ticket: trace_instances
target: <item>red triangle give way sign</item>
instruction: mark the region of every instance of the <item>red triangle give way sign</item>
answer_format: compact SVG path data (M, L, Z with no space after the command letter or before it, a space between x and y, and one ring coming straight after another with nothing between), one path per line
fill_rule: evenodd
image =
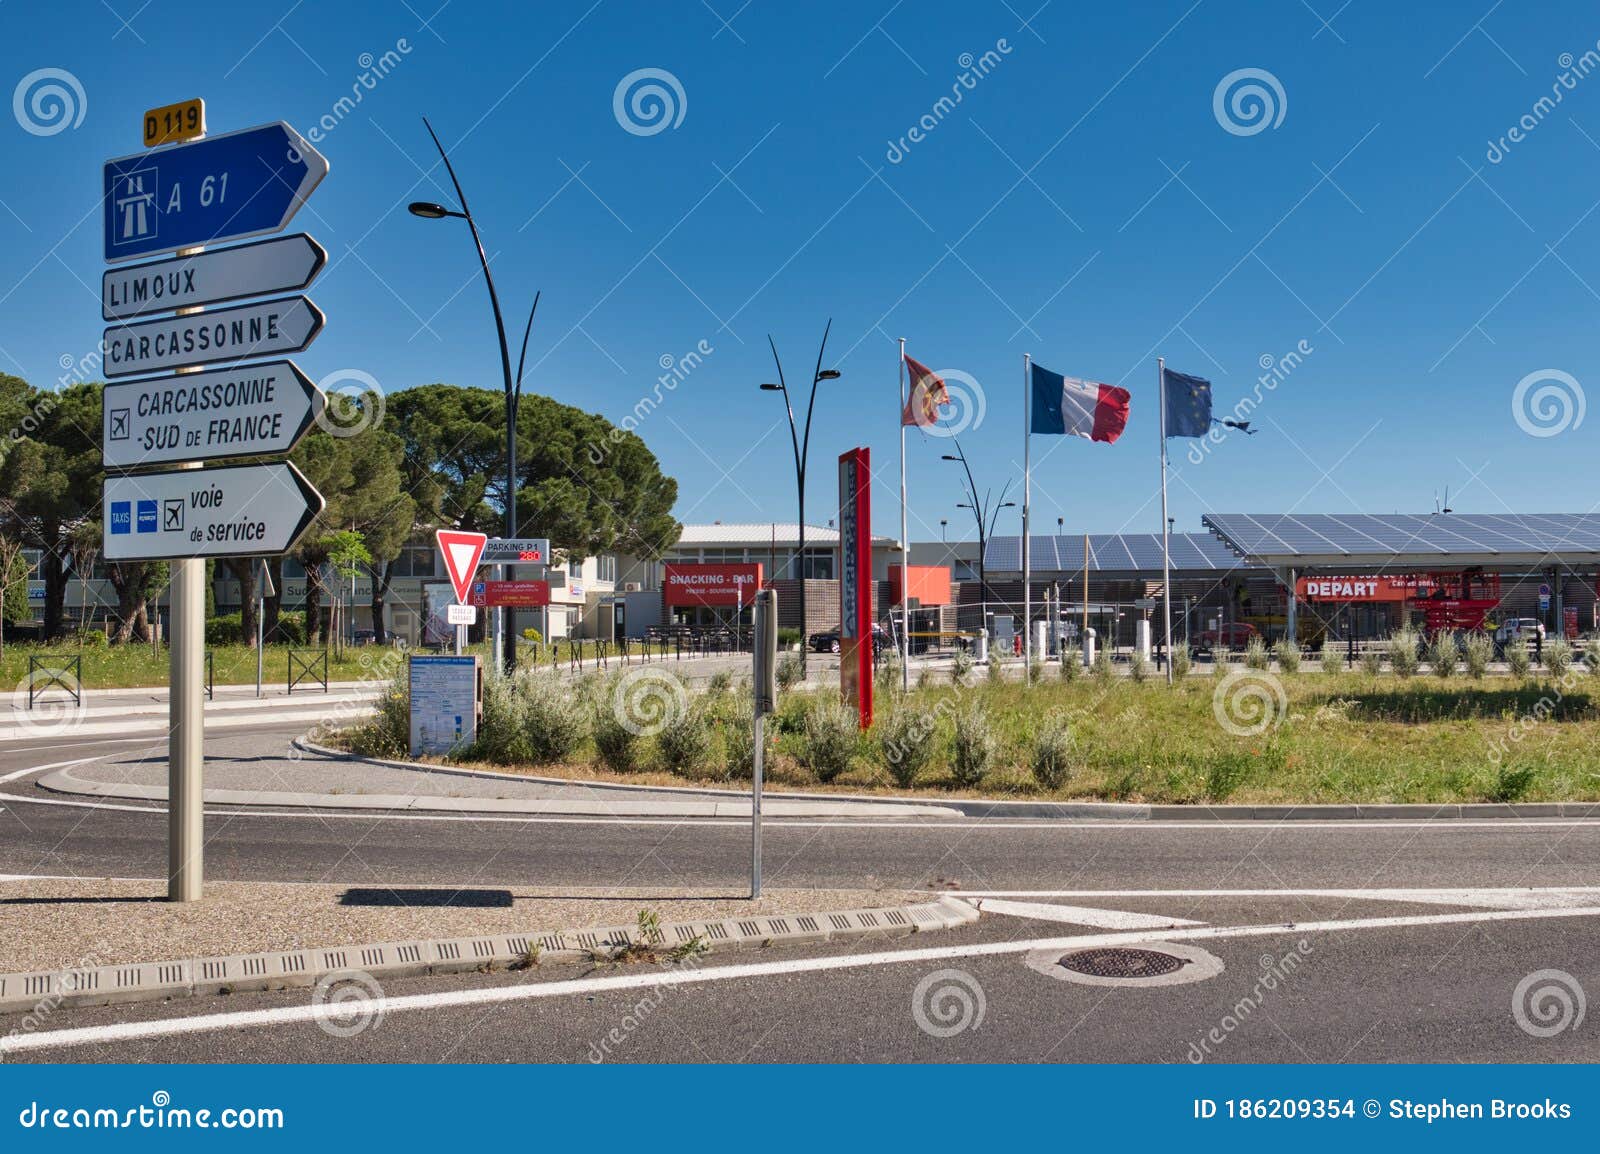
M471 584L488 539L486 534L449 530L438 530L435 535L459 604L468 604Z

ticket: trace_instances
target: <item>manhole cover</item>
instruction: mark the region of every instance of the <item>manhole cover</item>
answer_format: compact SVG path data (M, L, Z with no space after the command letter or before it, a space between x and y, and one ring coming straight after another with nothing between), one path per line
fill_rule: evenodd
M1137 948L1097 948L1074 952L1061 957L1059 964L1076 973L1094 977L1120 979L1158 977L1174 973L1186 964L1186 959L1153 950Z
M1173 942L1156 941L1139 945L1090 947L1063 953L1060 947L1030 951L1024 958L1026 965L1037 973L1057 980L1088 985L1145 988L1192 983L1215 977L1223 971L1223 964L1219 958L1198 947Z

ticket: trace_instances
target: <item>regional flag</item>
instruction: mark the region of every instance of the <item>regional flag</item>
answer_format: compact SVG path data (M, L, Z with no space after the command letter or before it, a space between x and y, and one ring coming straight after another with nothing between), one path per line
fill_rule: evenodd
M1032 398L1030 432L1037 434L1069 434L1100 442L1112 443L1122 434L1129 415L1130 392L1117 386L1068 378L1043 368L1036 363L1031 366Z
M1167 437L1205 437L1213 424L1211 381L1175 371L1162 367L1162 385L1165 395Z
M902 416L902 426L930 427L938 423L939 408L951 404L945 382L926 367L911 357L905 356L904 360L911 384Z

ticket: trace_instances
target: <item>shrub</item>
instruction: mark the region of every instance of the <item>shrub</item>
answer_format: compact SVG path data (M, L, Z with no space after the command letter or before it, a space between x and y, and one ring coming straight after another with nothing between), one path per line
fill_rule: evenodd
M1193 667L1193 654L1191 648L1187 642L1180 642L1171 649L1171 667L1174 679L1179 680L1185 678L1191 671Z
M999 684L1003 679L1004 675L1002 658L998 647L992 646L989 651L986 666L987 679L992 684Z
M1542 649L1542 663L1552 676L1559 679L1570 669L1573 661L1573 647L1564 639L1558 638L1544 642Z
M603 705L595 709L592 735L600 761L608 768L617 773L630 773L638 769L639 734L623 724L614 708Z
M1381 675L1383 660L1383 651L1375 645L1369 644L1363 647L1359 659L1360 667L1365 674L1375 677Z
M574 694L553 677L524 674L510 680L512 684L522 690L518 695L523 699L522 720L528 755L535 763L548 763L560 761L570 756L585 737L586 721L583 696Z
M1329 674L1337 674L1343 670L1345 662L1345 654L1337 645L1333 639L1325 639L1320 647L1319 656L1319 663L1324 673Z
M922 668L918 674L916 684L917 689L924 690L931 688L933 681L932 671L927 668Z
M877 692L881 694L892 693L901 690L902 680L902 668L898 653L893 651L885 651L877 663L874 678Z
M952 660L951 674L952 682L959 685L966 684L974 667L975 662L973 657L969 651L963 648L955 651Z
M1243 754L1231 753L1221 756L1211 764L1207 772L1206 795L1211 802L1223 803L1234 793L1243 782L1251 767Z
M902 704L872 728L878 754L886 770L898 786L907 789L932 758L935 720L931 712Z
M1084 671L1080 651L1068 648L1063 648L1060 664L1060 675L1063 682L1072 683L1080 679Z
M1417 671L1419 663L1419 636L1408 627L1390 637L1388 644L1390 666L1398 677L1409 678Z
M722 726L723 737L724 769L727 776L734 779L753 780L756 750L753 707L749 699L745 698L733 707ZM770 748L771 727L763 725L764 742Z
M1104 684L1109 684L1116 676L1116 668L1109 648L1099 648L1096 653L1092 671L1097 680Z
M797 734L803 732L805 724L805 717L809 707L808 696L799 694L788 694L779 699L777 711L771 716L778 732L786 734Z
M1129 666L1129 674L1130 680L1136 683L1142 683L1147 680L1150 674L1150 660L1141 649L1135 648L1130 655Z
M786 650L791 646L802 642L802 634L800 629L796 627L782 627L778 629L777 639L780 649Z
M1044 660L1039 657L1034 657L1029 663L1027 669L1027 684L1037 684L1043 679L1044 671Z
M1475 631L1467 635L1463 644L1463 656L1467 675L1474 679L1481 679L1485 674L1493 653L1493 642L1488 636L1480 631Z
M703 708L692 706L671 716L656 736L657 749L663 764L672 774L689 777L707 761L710 753L712 733L708 718Z
M803 759L822 783L832 782L849 769L860 742L859 722L856 713L837 700L827 700L815 703L805 716Z
M730 670L722 670L713 674L708 682L706 691L709 697L717 697L727 692L731 688L733 676Z
M495 763L511 763L527 760L528 752L525 718L526 707L525 686L528 674L522 673L509 678L503 677L490 678L485 681L483 704L473 756Z
M1497 770L1496 779L1485 793L1488 801L1502 803L1509 803L1517 801L1526 795L1535 778L1535 770L1531 767L1512 768L1507 766L1502 766Z
M1600 635L1595 635L1588 638L1584 644L1583 661L1588 666L1589 672L1600 674Z
M978 703L974 702L955 716L952 755L952 769L956 784L969 787L979 785L997 754L997 743L987 716Z
M361 756L392 758L409 756L410 730L408 673L403 665L401 670L386 688L377 703L374 715L355 726L349 731L348 740L351 750Z
M1454 674L1459 655L1458 643L1454 634L1447 630L1439 630L1433 636L1427 648L1427 659L1434 674L1441 678L1448 678Z
M1063 714L1057 713L1050 716L1033 738L1030 753L1031 770L1035 779L1044 789L1055 791L1066 783L1072 772L1073 739L1069 722Z
M1286 637L1279 640L1274 647L1274 654L1283 673L1291 675L1298 673L1301 662L1301 652L1297 643L1291 639Z
M774 675L779 691L787 692L799 683L804 675L804 667L800 655L789 651L780 657Z
M1504 654L1510 673L1516 678L1524 678L1528 675L1531 665L1531 654L1525 641L1517 637L1505 646Z
M243 643L242 615L236 612L231 614L221 615L208 618L205 624L205 641L207 646L219 646Z
M1245 651L1244 660L1245 666L1253 670L1264 671L1270 668L1270 656L1263 638L1257 635L1250 637Z

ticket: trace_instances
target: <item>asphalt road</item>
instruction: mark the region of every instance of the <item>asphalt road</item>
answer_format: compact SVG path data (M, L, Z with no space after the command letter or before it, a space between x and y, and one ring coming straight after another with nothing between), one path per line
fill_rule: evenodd
M1220 974L1187 984L1149 988L1099 987L1058 980L1024 964L1032 943L1106 932L1050 918L991 913L968 929L905 939L710 957L655 991L656 968L565 969L386 982L381 1020L349 1037L334 1037L313 1021L275 1020L272 1012L303 1013L310 1002L306 990L57 1012L44 1025L52 1031L166 1020L171 1032L148 1038L85 1037L80 1043L18 1054L19 1059L116 1061L259 1060L529 1061L866 1060L958 1061L1190 1061L1213 1029L1223 1038L1197 1054L1206 1061L1592 1061L1600 1059L1600 1034L1591 1020L1542 1038L1520 1027L1511 1006L1519 983L1538 970L1560 970L1581 990L1600 991L1595 915L1343 895L1315 896L1285 891L1583 886L1600 883L1600 822L1086 823L960 820L768 822L765 841L768 885L925 887L975 891L1044 891L1034 900L1153 913L1202 923L1166 939L1204 950L1223 963ZM214 878L535 887L534 893L601 884L704 886L709 893L736 892L745 879L748 827L741 821L563 819L224 810L207 815L208 875ZM165 863L165 812L144 803L101 805L39 791L26 776L0 786L0 873L160 877ZM948 1038L920 1027L911 1005L920 981L949 969L984 1012ZM34 765L140 746L139 742L0 748L0 779ZM250 757L288 742L293 726L219 737L216 754ZM1262 994L1263 957L1295 950L1309 943L1295 970ZM195 1026L196 1016L263 1010L264 1020Z

